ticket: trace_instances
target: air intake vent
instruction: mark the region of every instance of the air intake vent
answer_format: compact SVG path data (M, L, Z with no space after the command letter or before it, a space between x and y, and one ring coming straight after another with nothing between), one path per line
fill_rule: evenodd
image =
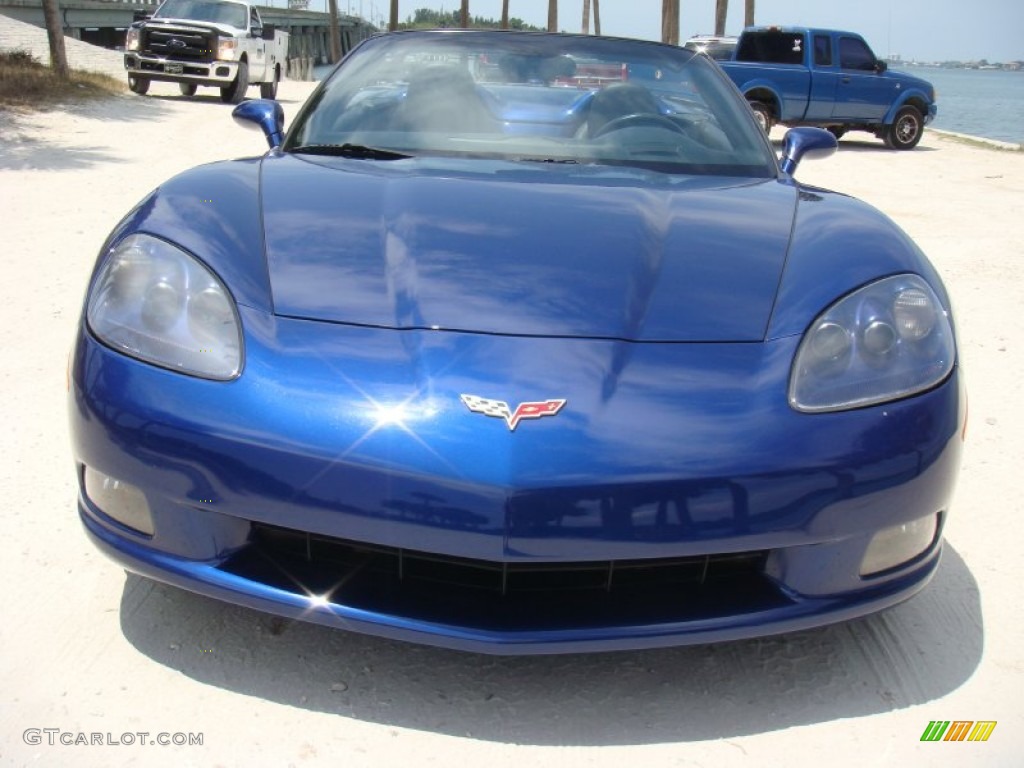
M767 551L664 559L566 563L556 562L505 563L445 556L397 548L373 546L254 523L251 544L228 561L222 568L245 578L299 594L322 596L333 603L414 619L497 630L585 627L644 622L662 623L695 620L783 606L789 602L763 574Z

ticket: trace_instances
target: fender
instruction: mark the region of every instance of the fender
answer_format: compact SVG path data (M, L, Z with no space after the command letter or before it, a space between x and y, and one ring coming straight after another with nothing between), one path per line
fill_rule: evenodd
M790 114L785 100L774 83L765 79L756 79L746 82L740 87L740 90L746 99L750 101L750 93L758 90L770 92L777 108L777 118L781 121L794 118ZM763 101L763 99L755 99L759 101Z
M266 262L262 224L259 182L262 158L248 158L202 165L186 171L165 182L141 201L116 227L104 245L101 254L105 254L121 240L134 233L144 233L164 239L198 258L228 285L238 303L265 312L272 312L273 304ZM90 288L103 261L101 257L90 280Z
M923 112L924 121L926 125L937 115L937 107L924 90L917 88L910 88L904 92L890 107L882 121L883 125L890 125L894 122L897 112L905 105L909 102L915 100L928 106Z

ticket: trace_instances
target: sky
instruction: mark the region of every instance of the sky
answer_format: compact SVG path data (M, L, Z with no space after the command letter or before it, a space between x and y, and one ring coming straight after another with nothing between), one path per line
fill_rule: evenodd
M878 56L899 55L906 60L934 61L986 59L993 62L1024 59L1024 0L757 0L755 21L759 24L800 25L842 29L861 33ZM602 34L660 40L661 0L601 0ZM714 31L715 0L680 0L680 40ZM546 27L548 0L510 0L510 15L537 26ZM374 20L387 20L389 0L338 0L339 9ZM577 33L581 27L583 0L559 0L559 28ZM403 22L417 8L456 10L461 6L459 0L399 0L399 14ZM470 14L500 19L502 0L470 0ZM743 25L744 0L730 0L726 33L739 34ZM311 0L310 9L323 10L327 0ZM269 4L284 5L285 0L263 0Z

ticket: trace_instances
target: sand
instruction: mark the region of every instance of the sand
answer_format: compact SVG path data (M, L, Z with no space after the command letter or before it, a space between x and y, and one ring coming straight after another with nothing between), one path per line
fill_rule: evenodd
M502 660L438 650L284 621L125 575L91 546L79 526L66 422L65 365L89 270L108 231L127 210L162 179L197 163L263 152L263 137L235 126L212 89L194 100L179 99L175 86L154 85L152 98L129 97L25 116L0 113L0 209L3 221L0 424L0 492L7 499L0 548L0 691L0 762L11 765L125 765L564 766L901 765L1017 765L1024 750L1020 533L1024 511L1016 481L1022 465L1021 392L1024 375L1024 270L1024 154L994 151L927 135L917 151L897 154L870 138L845 138L836 157L803 165L797 177L867 199L902 225L936 263L954 298L971 399L966 453L939 574L922 595L888 612L844 625L769 639L648 652ZM202 746L72 746L25 743L25 730L46 728L115 741L137 732L202 734ZM924 744L918 740L930 720L998 720L988 743ZM280 95L290 120L312 86L285 82Z

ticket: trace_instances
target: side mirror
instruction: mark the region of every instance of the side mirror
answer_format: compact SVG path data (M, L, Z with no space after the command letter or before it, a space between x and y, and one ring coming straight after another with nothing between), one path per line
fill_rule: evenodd
M279 147L283 141L284 125L284 114L282 106L276 101L261 99L243 102L232 110L232 116L235 122L246 127L258 127L264 134L271 149Z
M888 68L887 62L883 60L877 60L875 66L875 71L880 74L886 72Z
M263 38L263 32L264 28L259 26L253 25L251 28L250 35L252 38L259 39Z
M137 22L146 21L152 18L152 14L148 11L144 10L133 10L133 22Z
M824 129L809 127L797 127L789 130L784 136L781 168L783 172L791 176L795 173L797 166L803 158L819 159L831 156L838 148L837 138L830 132Z
M267 41L271 41L275 38L276 29L274 25L265 25L262 29L262 39Z

